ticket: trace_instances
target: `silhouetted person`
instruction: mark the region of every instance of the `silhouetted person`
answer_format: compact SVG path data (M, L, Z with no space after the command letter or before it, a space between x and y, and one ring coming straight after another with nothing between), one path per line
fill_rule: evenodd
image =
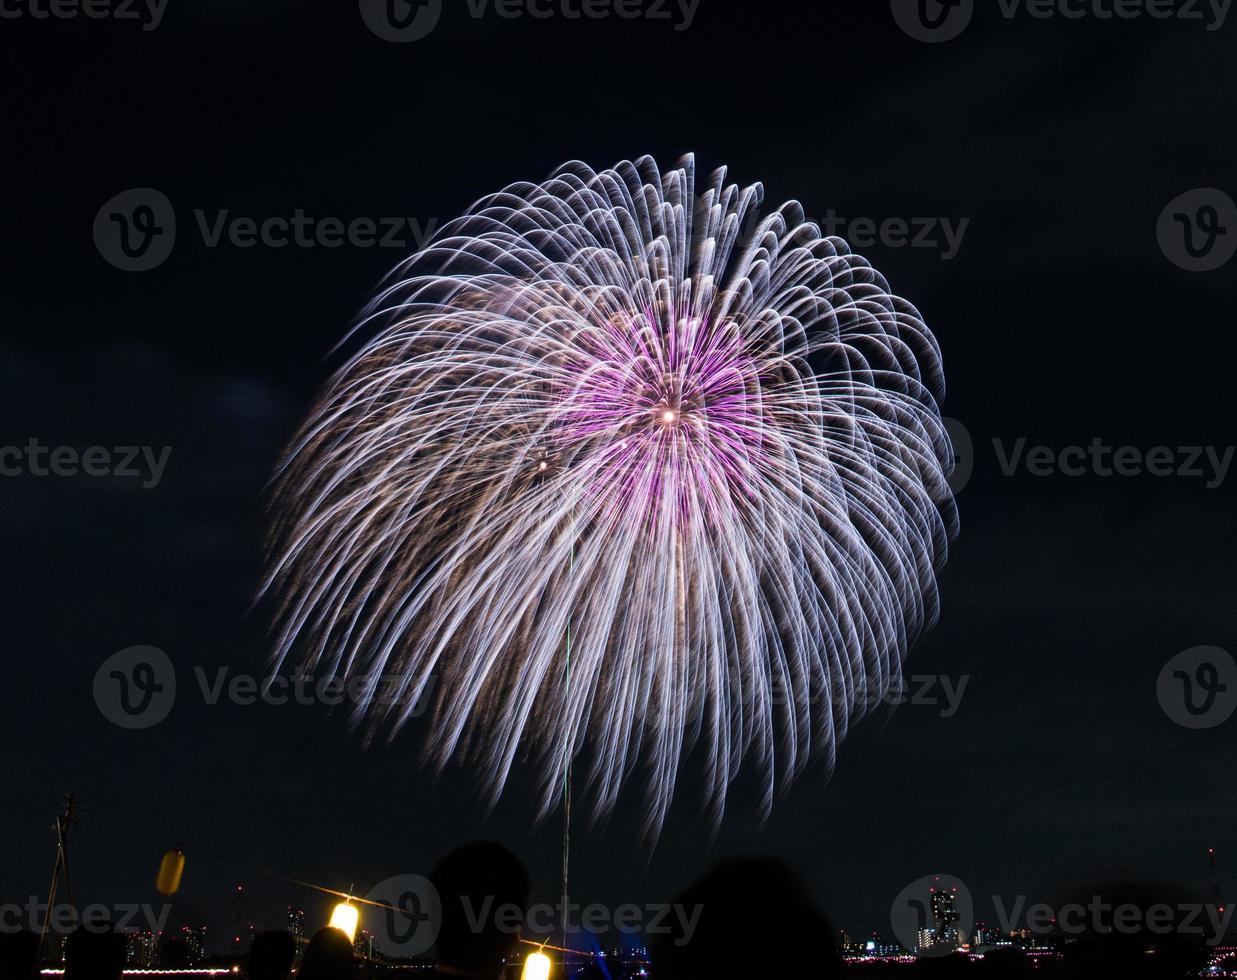
M793 980L817 980L841 976L842 966L834 942L834 930L824 916L817 911L794 875L780 862L771 859L747 858L725 861L675 899L676 910L665 925L666 933L652 937L651 957L656 980L748 980L753 977Z
M37 936L30 932L24 930L16 933L0 932L0 977L16 980L30 980L37 975L36 964L39 941Z
M64 980L120 980L124 965L125 940L123 936L116 933L109 928L103 931L79 929L68 936Z
M336 928L328 927L318 931L312 938L307 948L297 975L297 980L350 980L353 974L353 946L346 933Z
M261 933L254 938L248 957L247 980L286 980L290 976L295 954L295 943L290 933L283 930L274 930Z
M502 974L504 959L512 953L520 934L501 927L496 919L497 911L507 906L517 906L522 922L529 897L530 881L524 864L507 849L493 842L476 842L455 850L443 858L431 872L430 879L437 891L441 906L441 921L436 943L440 971L432 976L492 980ZM473 921L484 908L490 914L478 924Z

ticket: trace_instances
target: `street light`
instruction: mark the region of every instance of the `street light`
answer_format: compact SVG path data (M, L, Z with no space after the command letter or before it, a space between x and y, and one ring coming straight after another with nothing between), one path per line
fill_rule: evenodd
M347 902L342 902L335 906L329 923L329 927L338 929L347 935L350 943L354 941L359 918L359 912L357 907Z

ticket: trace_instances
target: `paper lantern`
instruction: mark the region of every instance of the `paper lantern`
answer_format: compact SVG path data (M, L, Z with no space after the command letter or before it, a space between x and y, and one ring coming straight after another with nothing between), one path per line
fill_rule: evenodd
M167 851L163 856L158 872L155 885L157 891L161 894L169 897L173 895L179 890L185 865L185 856L179 848Z
M345 902L336 905L332 913L329 925L332 928L338 929L346 934L350 942L354 941L359 918L359 912L356 906Z
M535 952L527 955L522 973L522 980L549 980L552 963L549 957L542 952Z

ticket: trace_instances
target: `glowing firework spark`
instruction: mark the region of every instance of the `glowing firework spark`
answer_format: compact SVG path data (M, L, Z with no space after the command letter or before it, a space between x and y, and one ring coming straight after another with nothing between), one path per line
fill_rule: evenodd
M717 816L745 758L764 776L766 810L779 780L796 776L813 754L830 762L849 724L897 679L906 649L937 615L935 576L955 521L946 478L952 453L936 406L943 389L938 347L912 305L890 294L885 280L838 238L823 238L795 203L759 218L762 188L729 186L719 170L697 196L692 158L664 175L648 157L598 173L573 162L544 184L518 184L480 203L398 271L361 324L383 327L329 384L281 468L270 587L281 596L277 663L303 642L306 665L370 679L361 713L395 730L438 674L431 755L438 766L458 755L475 760L495 798L521 753L531 755L542 780L543 806L552 808L570 758L585 749L598 813L608 812L643 759L651 828L663 822L685 754L700 746L707 765L708 801ZM395 701L379 698L378 675L400 678Z

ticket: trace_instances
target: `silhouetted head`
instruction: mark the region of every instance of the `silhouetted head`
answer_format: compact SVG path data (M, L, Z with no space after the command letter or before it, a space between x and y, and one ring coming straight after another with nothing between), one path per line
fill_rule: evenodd
M458 849L445 856L432 871L430 877L441 902L441 923L436 943L437 954L441 965L473 977L488 979L497 975L519 936L499 926L508 917L499 911L512 906L519 909L518 920L522 922L529 895L530 881L523 863L505 847L491 842L477 842ZM491 913L478 924L472 920L487 903Z
M250 980L286 980L290 975L295 955L295 943L289 932L282 930L274 930L261 933L255 937L249 953L247 976Z
M0 932L0 977L9 978L16 980L29 980L36 975L36 963L38 947L38 937L27 930L16 932Z
M657 980L726 980L759 977L811 980L841 976L841 963L836 951L833 929L823 915L815 909L796 877L780 862L769 859L750 858L725 861L675 899L676 910L665 925L669 932L653 938L652 958Z
M124 937L116 933L109 928L103 931L79 929L69 935L66 947L65 980L120 980L124 965Z
M350 980L353 973L353 946L347 935L339 929L328 927L318 931L309 943L297 975L297 980Z

